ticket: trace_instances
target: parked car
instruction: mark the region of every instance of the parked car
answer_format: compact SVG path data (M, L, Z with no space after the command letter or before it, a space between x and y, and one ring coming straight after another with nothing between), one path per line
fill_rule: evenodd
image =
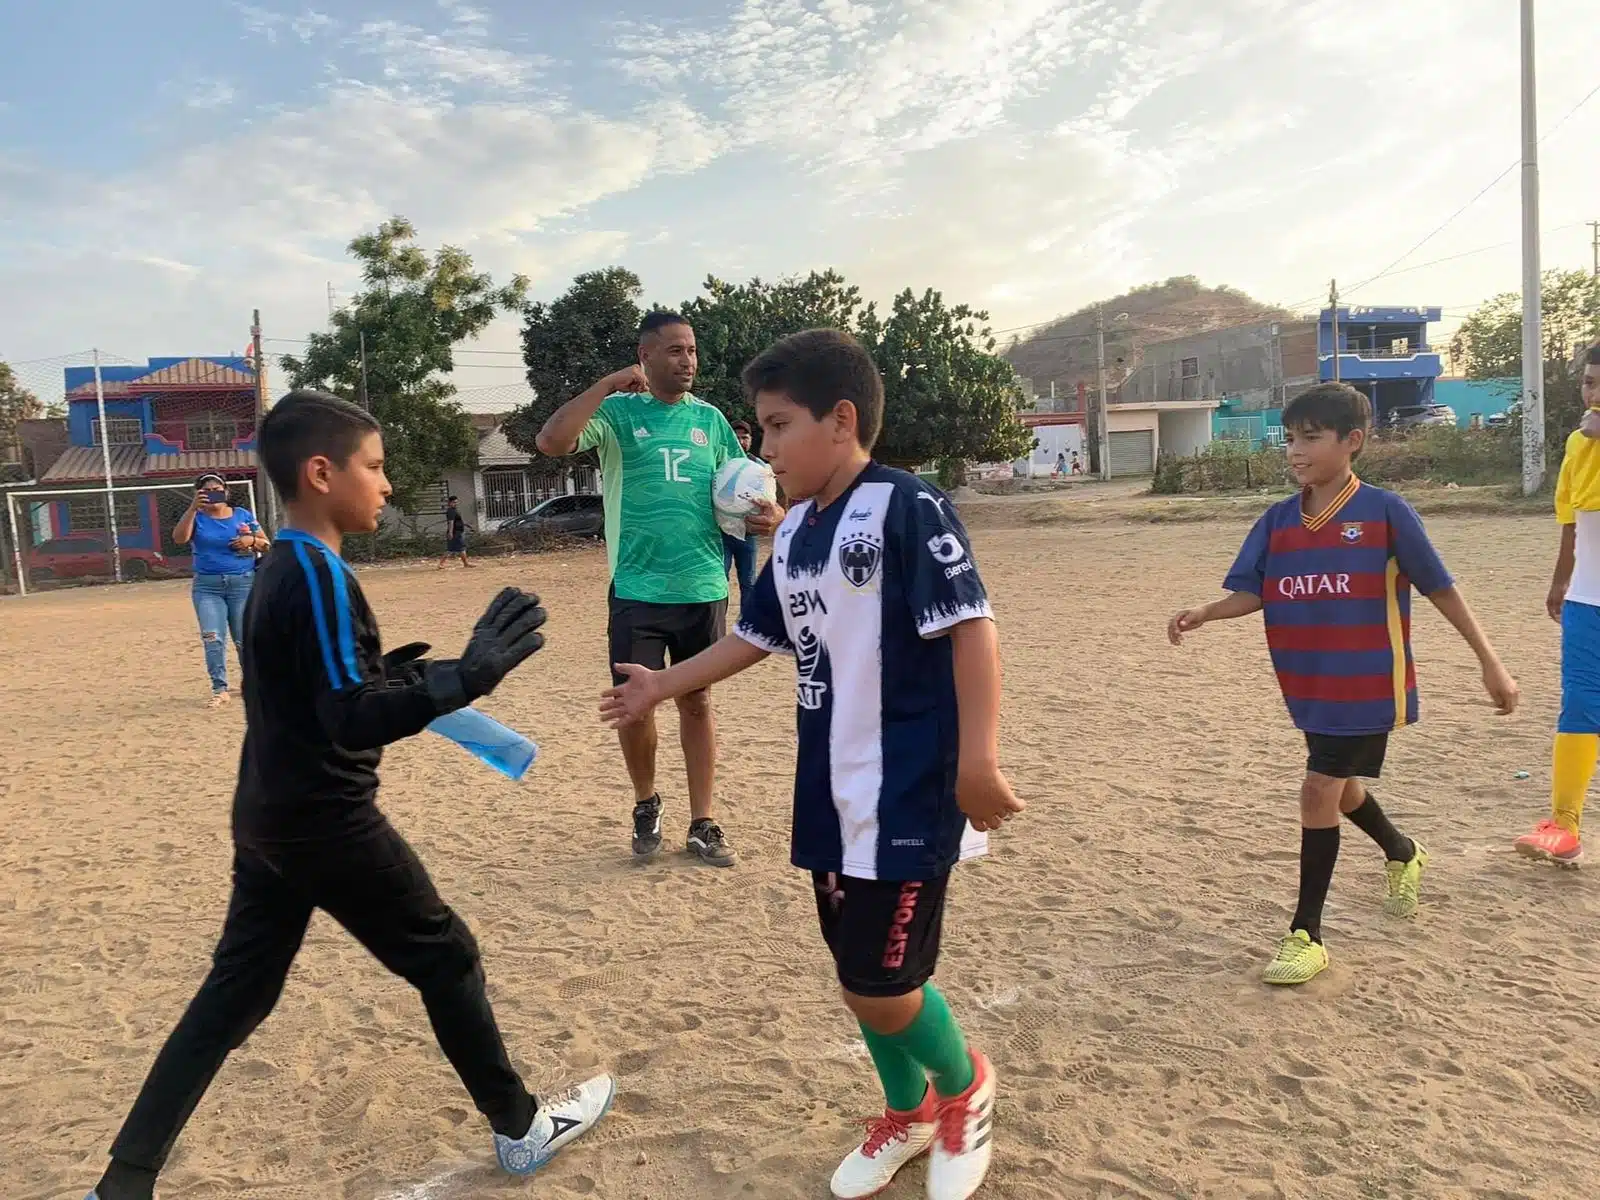
M1382 427L1392 430L1405 430L1419 427L1457 424L1457 416L1453 409L1444 404L1404 405L1387 410Z
M496 533L518 542L535 542L555 537L584 538L604 538L603 499L599 494L585 494L552 497L529 511L502 523Z
M1486 428L1502 428L1508 426L1520 409L1520 401L1513 401L1503 412L1486 415L1483 423Z
M27 569L31 579L42 581L56 579L110 577L113 573L108 540L102 536L83 537L76 536L46 540L35 547L26 554ZM123 577L127 579L140 580L168 567L166 556L158 551L121 546L120 551Z

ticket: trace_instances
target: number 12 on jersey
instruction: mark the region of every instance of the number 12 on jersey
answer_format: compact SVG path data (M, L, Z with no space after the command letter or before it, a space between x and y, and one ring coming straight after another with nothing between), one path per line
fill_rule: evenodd
M663 459L664 473L667 481L681 483L688 483L693 482L682 472L682 465L691 456L691 450L679 448L662 447L659 451Z

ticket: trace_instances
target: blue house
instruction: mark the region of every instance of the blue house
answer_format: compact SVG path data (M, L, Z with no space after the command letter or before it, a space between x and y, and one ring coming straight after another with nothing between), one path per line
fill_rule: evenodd
M1441 320L1441 308L1393 307L1341 307L1338 311L1338 345L1334 344L1334 309L1324 309L1319 316L1318 345L1319 378L1325 381L1337 378L1365 392L1371 400L1375 422L1381 423L1387 413L1398 407L1435 403L1435 382L1442 373L1442 357L1428 344L1428 324Z
M64 373L69 447L40 478L39 491L58 494L39 505L34 516L33 545L49 542L54 554L68 555L73 543L102 544L107 538L104 488L108 448L113 486L135 489L141 485L190 482L203 472L215 472L231 482L256 479L256 371L252 360L242 357L153 358L146 365L101 367L105 422L102 428L93 367L68 367ZM189 498L180 491L131 490L119 494L115 506L119 545L135 555L172 555L179 549L170 543L170 527ZM83 496L58 497L84 487Z

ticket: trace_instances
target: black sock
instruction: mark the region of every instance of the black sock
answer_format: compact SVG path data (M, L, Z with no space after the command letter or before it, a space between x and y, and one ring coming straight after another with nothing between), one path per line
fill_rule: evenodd
M1291 931L1303 930L1316 942L1322 941L1320 925L1323 907L1331 882L1339 849L1340 829L1336 826L1325 829L1302 828L1301 866L1297 909L1291 923Z
M1398 831L1389 820L1374 797L1368 791L1362 804L1347 815L1348 819L1376 842L1382 849L1388 860L1402 863L1409 862L1416 850L1413 841Z
M132 1165L117 1159L113 1159L96 1187L95 1193L99 1200L153 1200L157 1172Z

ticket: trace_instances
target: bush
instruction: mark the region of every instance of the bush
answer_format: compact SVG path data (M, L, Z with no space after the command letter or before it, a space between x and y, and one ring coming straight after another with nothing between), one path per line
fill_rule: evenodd
M1410 431L1371 437L1355 469L1362 479L1383 486L1422 482L1487 485L1514 481L1520 475L1520 438L1515 428L1471 430L1450 426L1429 426ZM1251 442L1215 441L1194 456L1160 455L1151 489L1155 494L1192 494L1270 488L1276 490L1293 488L1283 448L1254 449Z
M1279 448L1254 449L1251 442L1238 440L1219 440L1211 443L1196 455L1180 456L1163 452L1159 457L1151 489L1156 494L1177 494L1281 488L1291 483L1283 450Z
M1427 426L1412 431L1373 438L1358 461L1357 470L1362 478L1379 485L1427 482L1440 484L1483 485L1509 482L1519 477L1521 466L1520 436L1512 429L1463 429L1453 426Z

